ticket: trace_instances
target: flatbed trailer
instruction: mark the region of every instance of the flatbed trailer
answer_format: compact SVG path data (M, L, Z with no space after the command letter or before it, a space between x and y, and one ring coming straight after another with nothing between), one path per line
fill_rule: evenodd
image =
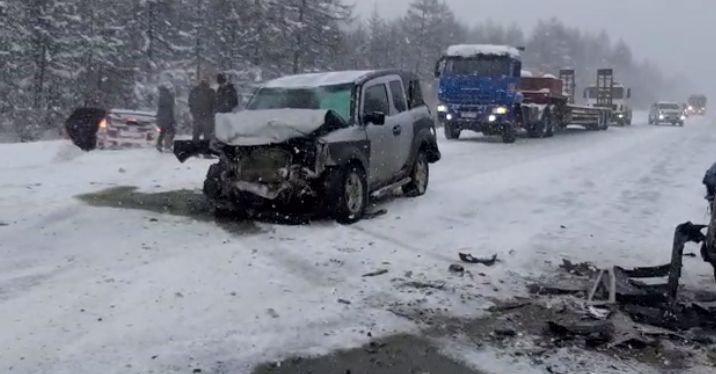
M579 125L588 130L608 130L612 111L609 106L584 106L575 104L574 95L575 91L574 78L574 70L562 70L559 78L553 76L535 77L523 77L520 86L520 90L523 95L523 106L531 108L537 112L536 116L537 120L529 125L528 132L531 137L551 136L555 131L560 131L571 125Z

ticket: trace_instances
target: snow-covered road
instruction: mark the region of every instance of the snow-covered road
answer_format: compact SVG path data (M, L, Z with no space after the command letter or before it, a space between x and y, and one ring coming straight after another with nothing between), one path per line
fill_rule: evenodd
M194 160L180 166L172 157L147 150L83 153L64 142L0 145L0 333L0 370L24 373L64 373L191 372L195 367L211 372L249 373L254 364L295 354L320 354L334 348L355 346L366 342L368 331L377 336L414 330L415 326L397 314L408 309L443 309L447 315L474 316L490 304L490 298L521 294L525 279L551 271L564 258L607 264L641 265L668 261L674 225L688 220L705 221L706 211L700 179L716 157L716 123L698 118L679 128L640 125L601 132L571 130L552 139L522 140L511 146L477 136L453 142L441 141L443 160L432 168L429 194L417 199L394 198L381 203L388 214L347 227L324 221L307 226L286 226L263 223L219 224L196 214L161 214L152 203L157 196L198 197L199 189L209 161ZM503 261L494 267L474 269L475 279L451 275L447 270L461 249L480 257L497 253ZM75 197L119 186L135 186L139 190L106 195L103 201L133 209L92 206ZM695 259L688 259L686 282L706 284L713 282L710 268ZM446 288L431 293L404 287L405 281L446 282ZM372 278L360 275L383 268L389 273Z

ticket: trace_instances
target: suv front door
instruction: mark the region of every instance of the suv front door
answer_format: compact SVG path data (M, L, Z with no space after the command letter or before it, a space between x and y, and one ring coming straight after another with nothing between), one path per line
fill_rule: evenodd
M397 76L389 76L389 87L391 95L391 117L395 122L392 128L394 139L392 160L393 164L394 176L397 177L397 173L404 170L408 170L411 166L409 164L413 145L414 131L415 112L411 111L408 105L405 87L403 83L402 78Z
M363 86L361 98L360 117L362 124L365 128L371 147L368 175L368 182L372 189L378 188L383 186L390 182L394 174L393 149L394 140L393 129L395 122L391 113L388 85L388 81L384 76L367 82ZM366 114L381 113L385 115L385 123L381 125L367 122L366 119Z

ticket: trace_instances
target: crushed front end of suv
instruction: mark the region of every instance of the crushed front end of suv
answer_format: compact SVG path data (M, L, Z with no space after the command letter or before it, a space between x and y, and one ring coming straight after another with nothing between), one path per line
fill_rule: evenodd
M429 179L429 164L440 159L432 117L422 98L418 78L410 74L392 71L351 71L287 76L267 83L256 91L245 111L216 115L215 141L177 141L173 150L182 163L192 156L207 154L217 155L220 161L210 167L204 185L204 193L217 211L232 214L243 214L262 209L314 210L318 207L342 223L354 223L363 217L371 196L399 188L408 196L420 196L426 192Z

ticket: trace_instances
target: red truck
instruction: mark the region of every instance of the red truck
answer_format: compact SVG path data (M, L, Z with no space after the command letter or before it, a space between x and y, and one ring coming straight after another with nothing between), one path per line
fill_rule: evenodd
M589 130L607 130L613 113L609 103L612 90L607 87L613 86L613 80L608 79L613 76L610 69L601 69L598 74L597 85L598 91L601 95L597 106L583 106L575 104L575 74L574 70L561 70L559 78L551 75L546 75L542 77L522 77L520 83L520 90L523 96L523 106L531 108L532 118L527 127L528 135L534 138L551 137L555 132L563 129L570 125L580 125Z

